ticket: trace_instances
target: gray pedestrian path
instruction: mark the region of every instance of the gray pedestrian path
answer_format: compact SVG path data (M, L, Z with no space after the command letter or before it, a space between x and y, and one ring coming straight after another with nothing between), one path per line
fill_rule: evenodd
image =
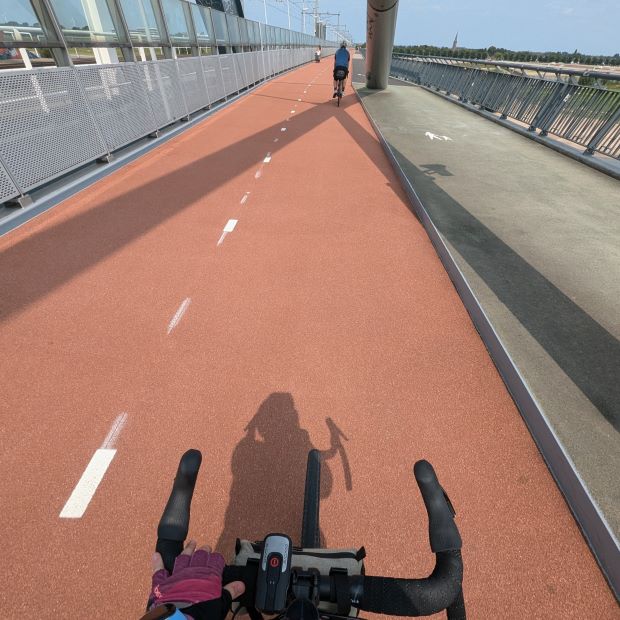
M620 537L620 261L620 182L453 104L421 88L392 82L386 91L368 91L360 84L355 85L366 107L383 134L492 323L615 534ZM354 63L353 82L362 82L358 63Z

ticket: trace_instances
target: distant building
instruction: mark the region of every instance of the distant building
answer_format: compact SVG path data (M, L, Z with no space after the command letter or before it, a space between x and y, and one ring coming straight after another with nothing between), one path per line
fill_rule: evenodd
M452 46L452 51L456 51L458 46L458 32L457 30Z
M241 0L196 0L196 3L203 6L214 8L214 9L243 17L244 16L242 3Z

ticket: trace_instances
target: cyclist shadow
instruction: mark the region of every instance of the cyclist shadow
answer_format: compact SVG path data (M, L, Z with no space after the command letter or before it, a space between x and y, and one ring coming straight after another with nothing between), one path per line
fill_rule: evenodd
M300 427L298 414L291 393L271 393L260 405L257 412L245 429L246 434L236 447L232 459L233 482L223 530L215 548L227 557L234 548L236 539L262 540L267 533L284 533L289 535L295 545L300 545L306 465L308 452L314 447L307 431ZM352 488L351 472L341 438L347 439L329 417L326 422L330 430L331 444L329 449L322 452L321 487L321 500L327 498L332 491L333 477L327 461L338 454L342 458L345 475L345 483L348 490ZM321 531L321 546L326 547L325 537Z

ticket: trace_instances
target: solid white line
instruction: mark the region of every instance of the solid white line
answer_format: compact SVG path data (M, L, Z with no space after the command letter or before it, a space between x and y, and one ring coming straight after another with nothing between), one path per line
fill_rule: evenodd
M168 327L167 334L169 335L171 332L177 325L183 316L189 306L191 302L191 298L186 298L181 304L179 308L174 316L170 322Z
M123 411L116 419L112 425L109 432L101 446L102 449L112 449L122 430L127 420L127 413Z
M59 518L81 518L89 504L106 472L116 453L116 449L97 449L94 454L72 493L60 513Z

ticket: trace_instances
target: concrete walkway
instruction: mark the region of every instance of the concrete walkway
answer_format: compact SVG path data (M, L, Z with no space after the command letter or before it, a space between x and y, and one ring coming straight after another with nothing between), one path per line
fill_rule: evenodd
M393 83L385 92L368 91L358 83L358 91L469 282L484 309L616 535L620 533L620 387L620 182L412 85Z

